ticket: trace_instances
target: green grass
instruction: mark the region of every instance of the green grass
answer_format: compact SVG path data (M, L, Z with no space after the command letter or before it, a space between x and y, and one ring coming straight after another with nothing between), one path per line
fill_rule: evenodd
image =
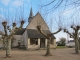
M66 46L58 46L55 48L66 48Z

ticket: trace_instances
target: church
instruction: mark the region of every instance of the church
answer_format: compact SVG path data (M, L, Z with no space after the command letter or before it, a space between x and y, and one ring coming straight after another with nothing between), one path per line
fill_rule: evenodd
M30 14L28 20L28 26L27 24L26 28L24 28L16 33L13 37L14 39L12 45L14 47L19 45L22 46L22 45L27 49L41 49L41 48L45 49L47 46L47 38L40 33L37 29L36 27L39 25L41 25L41 29L44 33L48 34L51 33L48 26L44 20L39 12L34 16L33 17L33 12L31 7ZM56 46L56 39L53 35L52 37L50 47L51 48L55 48Z

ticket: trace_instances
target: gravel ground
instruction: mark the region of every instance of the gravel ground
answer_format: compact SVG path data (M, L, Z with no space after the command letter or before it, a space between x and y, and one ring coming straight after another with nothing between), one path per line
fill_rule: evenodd
M44 56L46 52L46 50L37 50L31 51L23 50L13 49L11 52L11 58L5 58L5 54L6 56L5 51L6 50L0 50L0 60L80 60L80 54L75 54L74 51L75 53L74 48L65 48L63 49L51 49L51 52L52 56L47 56L49 57Z

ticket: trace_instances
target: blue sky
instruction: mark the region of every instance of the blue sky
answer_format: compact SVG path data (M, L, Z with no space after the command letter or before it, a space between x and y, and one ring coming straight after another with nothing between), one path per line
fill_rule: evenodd
M19 25L19 21L22 19L24 19L26 22L24 25L25 28L28 23L28 19L31 7L32 7L34 16L39 10L38 9L39 4L39 0L34 0L36 1L32 0L0 0L0 22L5 21L5 20L9 22L17 22L18 26ZM7 24L11 26L13 24L11 23Z
M73 2L73 0L68 0L68 2L66 3L66 0L64 0L60 7L60 5L58 9L56 9L55 8L53 10L47 10L51 8L58 2L58 0L56 0L56 2L54 2L55 3L50 5L51 5L43 8L41 8L42 5L49 3L50 1L52 1L52 0L0 0L0 22L4 21L4 20L7 20L8 21L8 25L11 25L11 23L9 23L9 22L15 22L16 21L19 24L18 22L19 22L20 19L24 19L26 21L26 24L23 26L26 27L27 24L28 24L27 18L28 19L29 16L29 13L30 13L30 9L32 7L34 16L39 11L46 22L48 25L53 33L55 31L58 30L59 27L57 25L60 25L64 27L65 27L64 24L67 26L65 22L69 22L69 24L71 19L69 19L72 15L74 15L74 11L76 14L75 14L75 17L78 14L79 15L79 13L76 13L76 10L79 10L79 7L76 8L74 8L75 6L74 4L70 4L71 3ZM57 38L58 41L60 37L64 37L67 38L67 34L66 33L61 32L55 35ZM60 21L59 24L56 23L56 21L58 22L59 21L59 16L61 16L61 21ZM65 5L68 5L68 6L65 7ZM60 22L62 22L62 24L60 24ZM79 19L79 17L78 18ZM55 21L55 20L57 20ZM53 23L51 24L51 23ZM51 26L51 25L53 25ZM52 27L54 27L52 28ZM66 4L65 3L66 3ZM69 5L70 4L70 5ZM64 21L64 22L63 21ZM1 23L0 23L1 24Z
M32 6L34 14L36 14L38 10L38 0L35 0L36 3L35 4L33 0L0 0L0 13L3 17L4 15L4 18L7 18L6 14L7 16L7 14L10 15L14 15L15 16L17 12L18 14L16 15L22 15L23 12L25 14L23 15L25 19L26 18L27 18L29 14L31 6ZM9 10L9 14L8 12ZM21 12L22 12L22 13L21 14Z

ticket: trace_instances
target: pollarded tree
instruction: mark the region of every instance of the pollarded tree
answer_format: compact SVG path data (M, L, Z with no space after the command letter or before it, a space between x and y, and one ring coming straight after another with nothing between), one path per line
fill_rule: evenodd
M72 33L71 33L66 29L64 29L64 32L68 33L74 40L75 42L75 53L79 54L79 38L78 34L80 27L80 26L73 26L72 24L71 28L75 31Z
M11 57L11 51L10 53L11 49L11 40L14 34L21 29L22 29L24 22L24 20L23 20L19 23L21 23L19 28L16 27L16 23L13 23L13 26L11 30L9 26L7 26L7 22L6 21L2 22L2 26L3 24L5 35L4 33L4 38L6 42L6 57ZM10 34L8 34L7 30L11 31L10 32Z
M47 47L45 56L51 56L50 50L50 46L51 36L54 36L52 35L56 34L61 31L61 28L57 31L53 33L48 34L44 33L41 29L41 25L38 25L37 27L38 31L48 39L47 42Z

